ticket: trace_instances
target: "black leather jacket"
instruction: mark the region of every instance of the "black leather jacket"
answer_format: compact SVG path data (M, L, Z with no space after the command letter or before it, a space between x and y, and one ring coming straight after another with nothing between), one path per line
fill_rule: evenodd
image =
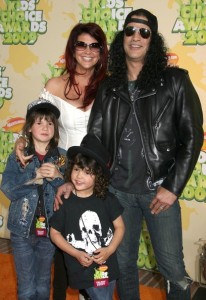
M194 168L198 158L203 141L203 130L202 128L203 118L201 106L198 96L191 82L187 71L182 69L174 68L168 68L163 74L161 82L157 89L145 90L141 90L134 102L131 102L128 91L127 85L117 88L108 88L107 81L103 82L98 91L92 110L88 125L88 132L98 136L111 154L111 170L113 170L117 151L125 124L131 111L131 107L134 105L137 122L139 127L147 164L150 172L153 183L161 178L166 178L161 185L178 196L181 194Z

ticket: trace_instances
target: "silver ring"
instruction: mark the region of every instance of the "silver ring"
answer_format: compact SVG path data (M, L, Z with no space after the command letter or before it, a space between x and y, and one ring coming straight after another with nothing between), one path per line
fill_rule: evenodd
M162 206L160 206L159 209L161 210L165 207Z

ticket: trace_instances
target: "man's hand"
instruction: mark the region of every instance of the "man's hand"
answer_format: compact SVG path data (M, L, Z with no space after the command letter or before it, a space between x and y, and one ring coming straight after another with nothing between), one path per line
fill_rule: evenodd
M157 191L157 193L155 197L152 201L150 206L152 215L153 214L158 214L162 211L166 210L171 206L172 206L175 201L177 200L177 196L171 192L164 188L160 186Z
M58 210L59 209L59 205L62 205L63 203L61 199L61 195L62 197L64 194L64 198L67 199L68 199L70 195L72 190L73 190L73 186L72 183L68 183L70 182L66 183L59 187L57 193L55 197L54 206L54 211Z
M26 166L27 162L34 156L32 155L28 156L24 156L24 149L26 145L26 141L23 137L19 137L16 141L15 145L15 149L16 155L20 161L23 166Z

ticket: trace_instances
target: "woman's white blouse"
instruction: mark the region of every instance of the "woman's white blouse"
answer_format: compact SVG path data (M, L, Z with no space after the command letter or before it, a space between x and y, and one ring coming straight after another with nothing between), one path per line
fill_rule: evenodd
M83 138L87 132L87 126L91 110L91 108L86 111L83 111L70 104L64 100L52 94L44 88L39 97L50 101L53 104L60 110L60 116L58 120L59 122L59 135L60 133L59 147L64 148L62 149L68 150L69 147L74 146L79 146Z

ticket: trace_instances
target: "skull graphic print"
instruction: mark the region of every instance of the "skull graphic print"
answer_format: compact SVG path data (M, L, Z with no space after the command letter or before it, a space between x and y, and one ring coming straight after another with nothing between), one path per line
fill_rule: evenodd
M66 238L68 243L70 243L73 247L81 249L83 249L90 255L92 255L95 250L105 246L109 245L113 237L113 233L111 228L109 228L106 236L103 236L102 232L102 228L100 220L96 212L88 210L84 212L81 216L79 220L79 226L81 233L82 240L76 240L75 236L72 232L72 234L68 234Z

